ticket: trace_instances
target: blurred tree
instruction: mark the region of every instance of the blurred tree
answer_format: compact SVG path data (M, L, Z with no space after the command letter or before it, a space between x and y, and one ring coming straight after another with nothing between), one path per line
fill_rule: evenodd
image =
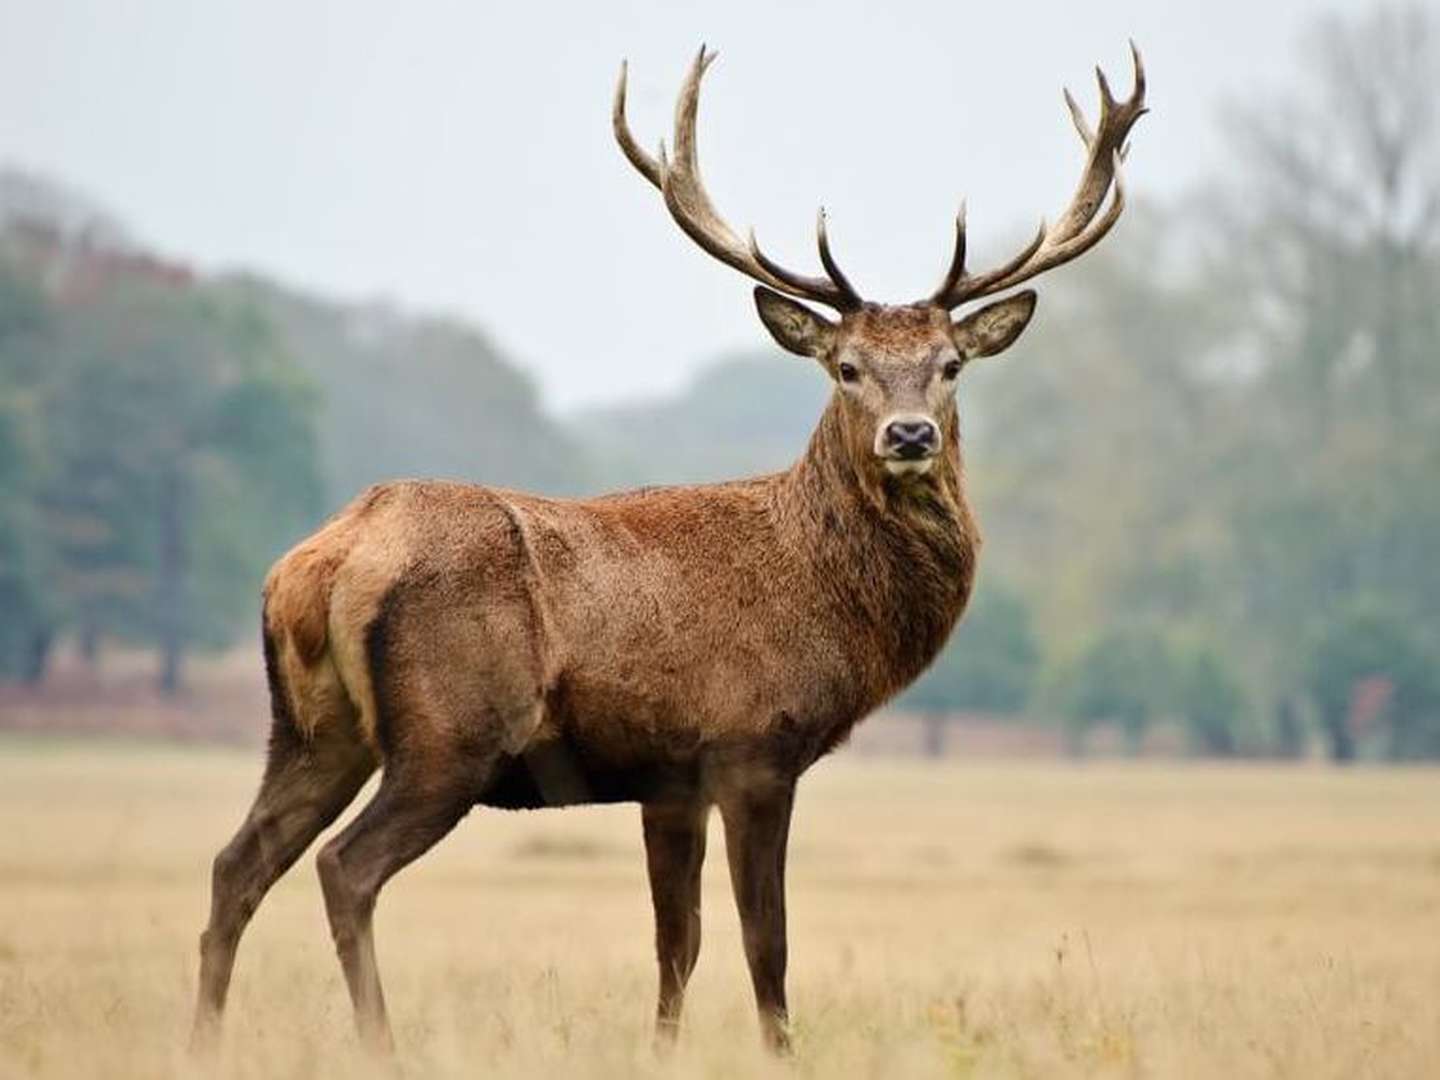
M1010 714L1022 711L1030 699L1041 657L1024 597L1003 582L986 577L977 588L970 609L945 648L926 673L899 699L903 706L938 713L963 710Z
M1212 359L1228 332L1214 296L1196 286L1193 268L1184 262L1185 234L1174 218L1140 204L1123 225L1123 241L1092 252L1083 272L1060 271L1040 305L1034 325L1009 357L974 365L960 391L977 505L988 534L1005 536L1005 544L986 548L986 560L1032 600L1041 637L1055 655L1074 651L1067 644L1092 634L1096 627L1137 620L1199 626L1228 615L1229 596L1219 587L1227 540L1220 490L1226 479L1221 453L1234 423L1235 380Z
M372 482L410 476L441 477L558 494L577 494L594 486L596 477L578 439L544 411L534 380L510 362L482 332L457 321L409 315L385 303L346 304L298 293L256 277L231 277L212 283L211 294L253 311L273 329L276 342L318 390L324 407L316 417L326 509L339 507Z
M178 688L186 650L227 644L243 616L254 610L256 586L268 562L318 516L322 504L314 428L315 397L255 311L211 303L204 294L173 294L144 287L125 287L92 306L75 325L74 360L84 374L87 388L62 400L79 414L65 476L76 488L58 493L63 500L79 492L104 521L102 615L107 632L153 641L161 654L160 686L168 692ZM94 394L95 382L107 388L103 395Z
M1307 741L1306 730L1295 697L1286 695L1277 700L1274 712L1273 751L1279 758L1294 760L1302 758L1307 751Z
M1169 703L1183 719L1193 749L1202 754L1226 757L1235 755L1239 749L1238 732L1246 704L1243 687L1220 653L1209 645L1199 645L1178 652L1171 660L1173 682Z
M719 480L784 469L800 457L830 394L830 382L816 366L775 350L724 356L698 373L684 390L658 401L590 409L573 418L572 427L592 450L601 484L608 489L659 483L693 483Z
M1130 754L1139 752L1146 729L1170 697L1174 683L1172 658L1162 637L1139 628L1109 631L1094 639L1060 675L1056 693L1077 747L1088 729L1100 723L1117 723Z
M42 293L13 268L0 261L0 677L20 677L32 682L43 675L53 633L54 613L43 585L48 559L35 496L45 468L43 419L37 408L37 385L43 372L42 351L51 313Z
M1181 722L1194 752L1212 756L1234 756L1240 749L1239 734L1247 700L1242 684L1217 647L1204 641L1175 644L1160 629L1135 626L1110 630L1096 637L1061 674L1055 692L1077 746L1088 729L1099 723L1117 723L1130 752L1137 752L1148 729L1157 721L1168 717Z
M55 294L43 332L0 336L0 482L25 497L6 500L0 515L0 545L9 555L0 585L13 595L5 626L31 626L17 636L30 650L16 662L16 631L6 630L9 672L38 676L55 629L66 624L91 648L104 635L156 646L161 656L159 682L166 691L178 688L186 650L228 643L244 615L253 611L255 589L269 560L318 516L320 500L314 427L315 397L257 313L220 301L139 259L124 260L50 246L27 276L8 263L8 286L0 290L0 317L7 320L23 295L38 295L42 280Z
M1433 12L1412 6L1383 6L1356 18L1324 17L1314 23L1305 42L1301 87L1231 111L1228 124L1240 163L1223 204L1227 250L1216 257L1216 276L1248 328L1255 367L1227 496L1234 540L1233 571L1243 617L1277 700L1316 676L1302 643L1354 632L1334 614L1374 598L1422 637L1440 633L1440 484L1440 442L1434 435L1440 418L1440 178L1440 37ZM1347 759L1354 751L1332 699L1320 711L1334 757Z
M1440 755L1440 652L1420 637L1410 620L1374 603L1358 603L1326 623L1307 646L1304 670L1305 685L1314 700L1335 762L1353 761L1365 728L1385 728L1385 754L1397 759Z
M1436 247L1440 240L1440 107L1434 89L1440 82L1440 38L1433 13L1421 5L1382 5L1359 17L1324 16L1314 21L1304 42L1301 87L1265 98L1264 104L1232 109L1231 121L1243 186L1234 192L1232 211L1252 232L1245 258L1229 261L1271 343L1267 353L1276 377L1311 404L1306 416L1326 434L1337 410L1377 409L1389 422L1412 422L1435 405Z

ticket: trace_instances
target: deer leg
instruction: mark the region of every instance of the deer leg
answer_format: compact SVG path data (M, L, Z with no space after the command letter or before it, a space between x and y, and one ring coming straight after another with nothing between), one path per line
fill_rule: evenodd
M347 806L376 767L369 750L349 738L349 732L322 726L314 740L303 742L286 719L280 719L272 732L269 757L259 793L238 832L213 861L211 915L200 940L201 966L191 1043L192 1051L205 1052L217 1038L240 937L266 893L318 835Z
M742 926L742 934L764 1039L771 1049L781 1054L789 1050L788 1015L785 988L787 954L784 879L786 850L793 798L793 785L767 787L762 790L741 791L720 802L731 879Z
M656 948L659 971L659 988L656 1035L657 1043L672 1043L678 1031L686 985L698 958L701 940L700 898L701 872L705 853L708 806L690 802L645 804L642 809L647 864L656 924Z
M321 849L317 861L327 915L355 1013L356 1024L363 1043L373 1052L387 1055L394 1049L373 945L372 918L377 895L386 881L448 834L473 805L476 786L451 774L420 775L392 764L387 767L376 795L359 816Z

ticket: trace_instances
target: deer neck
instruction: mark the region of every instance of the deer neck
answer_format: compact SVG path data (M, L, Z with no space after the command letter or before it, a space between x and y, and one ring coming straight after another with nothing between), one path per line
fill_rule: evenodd
M805 554L813 569L817 587L826 591L853 622L857 662L868 667L872 693L878 703L917 676L944 644L964 608L972 587L979 544L978 527L966 497L957 421L952 416L945 434L945 451L924 480L877 476L857 465L849 449L841 402L833 396L799 462L777 478L777 515L789 550Z

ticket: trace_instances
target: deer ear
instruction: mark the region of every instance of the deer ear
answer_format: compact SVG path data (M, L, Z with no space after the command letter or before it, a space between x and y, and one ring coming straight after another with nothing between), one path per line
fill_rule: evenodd
M799 355L817 358L824 356L833 342L837 326L814 311L764 286L757 286L754 291L755 302L761 320L777 343L786 350Z
M986 306L952 325L952 339L964 359L994 355L1009 347L1025 328L1034 312L1037 296L1033 290L1027 290Z

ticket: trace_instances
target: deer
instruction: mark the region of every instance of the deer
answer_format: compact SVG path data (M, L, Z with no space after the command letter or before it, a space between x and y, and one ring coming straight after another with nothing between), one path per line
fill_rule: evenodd
M856 724L921 674L945 643L971 596L982 538L966 490L955 383L969 362L1008 349L1032 319L1037 293L1015 288L1093 248L1114 226L1126 204L1120 169L1132 125L1145 111L1145 69L1132 41L1133 94L1117 101L1099 68L1100 115L1093 129L1067 89L1064 95L1086 156L1069 206L1006 263L978 273L968 270L963 202L948 268L933 294L899 306L863 300L834 260L822 208L816 228L823 277L792 272L740 237L716 211L700 178L695 131L701 82L716 53L700 48L676 101L672 150L643 151L627 125L625 65L614 92L611 121L621 152L660 195L673 221L706 253L752 279L758 317L780 348L818 362L834 389L801 458L782 472L716 484L651 488L572 501L454 482L400 481L372 486L274 564L263 587L262 641L273 715L261 786L238 831L213 861L210 916L202 935L192 1046L215 1045L240 937L268 890L380 771L374 797L317 854L324 905L363 1046L385 1056L395 1050L373 944L373 911L384 883L442 839L476 806L522 809L622 802L639 803L658 958L657 1044L674 1040L701 943L701 880L710 810L718 810L763 1044L788 1051L786 853L797 783L809 767L845 741ZM961 318L955 308L1006 293Z

